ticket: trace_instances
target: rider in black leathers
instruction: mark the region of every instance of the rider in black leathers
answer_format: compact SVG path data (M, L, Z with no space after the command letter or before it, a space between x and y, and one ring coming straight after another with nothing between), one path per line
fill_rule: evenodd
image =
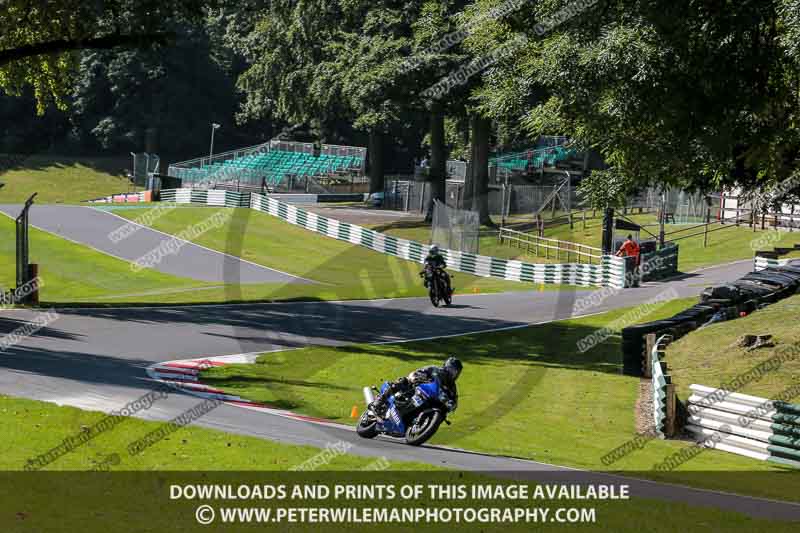
M463 367L461 361L454 357L449 357L441 367L433 366L422 367L414 371L407 376L390 383L386 389L375 401L372 405L373 412L378 416L382 416L387 406L387 399L396 393L406 393L412 391L419 384L437 380L448 396L449 400L446 406L451 413L457 406L457 398L458 394L456 383Z
M438 270L441 272L446 283L446 290L451 291L450 277L445 270L447 265L443 257L440 253L437 245L432 245L429 250L429 252L424 261L425 266L431 266L435 271ZM424 270L419 274L424 277L424 285L427 289L429 282Z

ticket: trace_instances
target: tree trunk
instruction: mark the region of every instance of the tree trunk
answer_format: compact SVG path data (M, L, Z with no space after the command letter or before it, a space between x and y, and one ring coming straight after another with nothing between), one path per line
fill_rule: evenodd
M369 165L369 192L373 193L384 191L384 174L385 170L384 166L383 147L383 132L377 130L369 131L369 149L368 153Z
M446 162L445 145L444 122L444 114L440 104L434 104L430 116L431 150L429 166L430 199L426 207L426 216L425 221L431 224L433 216L433 210L434 200L445 202L446 186Z
M489 159L489 142L491 123L489 119L476 115L472 119L472 141L471 146L472 162L471 166L472 182L472 197L470 203L464 205L470 205L472 210L478 211L481 225L495 226L490 217L488 200L489 190L489 171L488 167Z

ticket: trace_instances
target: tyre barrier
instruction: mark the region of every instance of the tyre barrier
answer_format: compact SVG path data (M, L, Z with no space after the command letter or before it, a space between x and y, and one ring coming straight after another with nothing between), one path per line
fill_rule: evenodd
M700 385L694 384L690 386L692 393L688 400L688 414L686 430L705 446L800 469L800 405L742 394ZM800 393L800 385L796 385L795 390L787 389L785 397L793 397Z
M769 267L746 275L734 282L705 289L701 294L699 303L667 319L627 327L622 330L623 373L627 375L651 377L645 374L646 359L645 336L651 332L659 336L667 334L676 339L708 322L716 313L720 313L720 319L725 320L736 319L742 312L749 313L764 305L772 303L796 293L800 287L800 260L789 260L778 267Z
M225 207L246 207L272 215L288 223L325 236L363 246L378 252L419 263L424 261L427 245L418 242L402 239L356 225L325 217L271 197L255 193L221 190L183 189L161 190L161 201ZM442 248L441 252L448 264L448 269L473 275L522 282L587 286L605 286L620 288L625 287L626 271L624 258L611 255L603 256L600 264L539 264L479 255Z

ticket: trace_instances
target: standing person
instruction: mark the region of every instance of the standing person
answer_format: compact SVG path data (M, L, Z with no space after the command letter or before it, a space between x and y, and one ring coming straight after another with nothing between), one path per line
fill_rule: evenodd
M632 235L629 234L615 255L627 258L626 259L626 271L631 272L631 276L632 286L637 287L639 286L639 279L638 270L640 254L640 247L633 239Z

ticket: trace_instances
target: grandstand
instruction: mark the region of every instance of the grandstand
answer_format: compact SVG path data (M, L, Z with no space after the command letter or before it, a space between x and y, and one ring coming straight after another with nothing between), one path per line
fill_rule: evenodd
M566 160L577 155L577 150L561 145L557 146L539 148L539 147L516 153L510 153L490 158L490 169L494 166L498 168L498 172L527 172L534 169L542 169L548 167L554 167L558 162Z
M269 190L279 190L308 189L310 184L320 186L320 182L333 182L364 175L366 148L334 145L321 145L316 148L313 144L288 141L272 140L267 143L218 154L211 157L203 157L170 165L168 175L181 179L184 187L209 188L260 188L265 187Z
M531 175L535 171L545 171L555 168L558 163L573 159L579 155L577 149L567 146L568 138L561 136L541 136L537 141L536 146L525 150L491 155L489 159L489 174L492 182L501 182L510 177ZM469 162L449 160L446 169L448 179L464 182L468 170Z

